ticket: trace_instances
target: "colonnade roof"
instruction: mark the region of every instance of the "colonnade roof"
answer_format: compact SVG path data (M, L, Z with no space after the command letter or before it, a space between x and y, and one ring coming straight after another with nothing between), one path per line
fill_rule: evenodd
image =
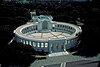
M23 25L17 28L14 32L16 35L22 38L25 38L29 40L37 40L35 41L39 40L37 41L43 41L54 40L67 39L71 39L77 37L76 34L80 32L82 32L82 31L78 26L68 23L61 22L53 21L53 23L58 24L64 25L72 27L76 30L72 35L66 34L68 33L59 32L55 32L51 31L47 32L41 32L33 33L28 35L27 33L27 35L22 33L22 30L27 27L36 25L37 24L30 23Z

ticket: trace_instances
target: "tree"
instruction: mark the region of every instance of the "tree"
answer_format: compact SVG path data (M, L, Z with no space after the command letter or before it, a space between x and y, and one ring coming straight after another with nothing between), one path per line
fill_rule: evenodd
M3 60L0 62L4 65L8 64L9 65L15 66L18 65L19 66L24 65L25 67L29 67L27 66L31 63L34 62L35 58L36 57L31 56L35 54L35 50L31 47L33 46L23 44L21 43L14 42L10 44L11 45L6 46L4 50L1 55L0 59Z
M5 47L5 45L6 47L8 43L13 37L14 36L13 31L15 28L15 26L11 25L1 25L0 28L0 51L2 51Z

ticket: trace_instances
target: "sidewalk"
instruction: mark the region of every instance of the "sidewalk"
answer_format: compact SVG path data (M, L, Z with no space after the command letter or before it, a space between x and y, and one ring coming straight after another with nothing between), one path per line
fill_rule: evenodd
M46 55L49 57L60 56L64 55L68 55L70 54L66 51L67 52L59 52L53 53Z

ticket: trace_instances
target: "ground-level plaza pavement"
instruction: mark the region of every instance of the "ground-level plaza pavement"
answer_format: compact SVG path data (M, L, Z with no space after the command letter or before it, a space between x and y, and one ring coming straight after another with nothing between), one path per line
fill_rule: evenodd
M98 67L99 62L97 61L100 61L100 53L99 55L95 57L91 57L87 58L79 56L75 56L71 54L67 54L69 55L65 54L63 55L56 56L50 57L45 58L47 59L37 60L33 63L32 63L30 67Z

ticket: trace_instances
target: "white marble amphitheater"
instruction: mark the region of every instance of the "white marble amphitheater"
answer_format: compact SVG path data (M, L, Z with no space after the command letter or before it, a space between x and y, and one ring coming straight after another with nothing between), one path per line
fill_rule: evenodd
M80 27L73 24L62 22L53 21L52 22L53 18L52 16L47 16L42 15L38 16L33 16L32 19L33 21L18 27L15 31L14 29L15 37L14 39L18 42L20 42L24 44L33 46L33 48L37 51L42 51L52 53L57 52L61 52L66 51L66 50L71 48L74 47L79 44L78 34L79 35L80 35L82 31Z

